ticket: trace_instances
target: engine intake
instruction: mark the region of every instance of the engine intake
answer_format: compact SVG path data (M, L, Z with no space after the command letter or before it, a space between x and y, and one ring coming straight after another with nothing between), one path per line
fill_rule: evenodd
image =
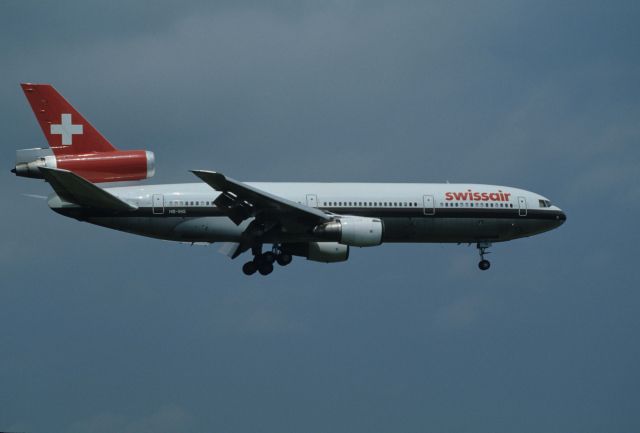
M313 233L324 239L335 241L345 245L360 247L375 246L382 244L383 225L380 219L351 216L346 216L332 221L319 225L314 228Z

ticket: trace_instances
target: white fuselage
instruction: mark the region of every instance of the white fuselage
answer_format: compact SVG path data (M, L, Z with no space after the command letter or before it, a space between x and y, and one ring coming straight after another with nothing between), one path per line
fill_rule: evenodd
M542 196L525 190L509 187L473 184L364 183L247 183L253 187L280 197L330 213L379 218L384 226L383 242L496 242L534 235L558 227L566 218L563 212ZM150 237L187 242L240 242L243 232L250 223L250 219L236 226L214 202L220 193L203 183L189 183L105 188L108 192L138 207L136 211L120 214L101 213L61 202L55 195L50 201L50 206L59 213L103 226ZM308 230L271 233L264 243L303 242L318 240Z

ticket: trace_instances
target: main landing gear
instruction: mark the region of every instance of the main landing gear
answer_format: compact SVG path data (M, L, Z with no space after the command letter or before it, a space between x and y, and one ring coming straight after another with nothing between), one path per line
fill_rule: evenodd
M285 266L291 263L292 259L292 255L282 252L278 246L274 245L273 249L264 253L261 252L261 246L257 247L252 250L254 256L253 260L247 262L243 265L242 270L245 275L252 275L258 272L262 275L269 275L273 270L276 262L281 266Z
M483 271L487 270L489 269L491 265L489 261L485 259L485 255L490 253L486 250L491 246L491 242L478 242L477 244L477 248L478 248L481 260L478 264L479 269Z

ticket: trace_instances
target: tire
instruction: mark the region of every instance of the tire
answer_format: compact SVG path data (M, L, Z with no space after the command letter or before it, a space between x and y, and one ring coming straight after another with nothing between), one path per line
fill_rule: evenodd
M242 270L245 275L253 275L258 269L258 267L255 262L251 261L249 261L243 265Z
M483 271L488 270L490 267L490 262L487 260L481 260L478 265L479 269Z
M273 264L265 261L266 262L261 263L258 268L258 272L262 275L269 275L273 270Z
M282 266L286 266L292 262L292 256L289 254L288 254L282 253L284 254L279 254L276 259L278 264Z
M272 264L274 263L276 259L276 255L272 252L264 252L266 253L262 254L262 261Z

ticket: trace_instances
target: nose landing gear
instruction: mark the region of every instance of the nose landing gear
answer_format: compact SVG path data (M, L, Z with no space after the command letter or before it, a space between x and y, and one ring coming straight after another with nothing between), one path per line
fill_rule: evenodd
M252 275L258 272L262 275L268 275L273 271L275 261L281 266L286 266L292 262L292 257L289 253L283 253L279 245L274 245L272 251L268 251L262 254L262 246L260 245L252 250L254 256L253 260L247 262L243 265L242 270L245 275Z
M478 242L477 244L477 248L478 248L481 260L478 264L479 269L483 271L487 270L489 269L491 265L489 261L485 259L485 255L491 253L487 251L486 250L491 246L491 242Z

